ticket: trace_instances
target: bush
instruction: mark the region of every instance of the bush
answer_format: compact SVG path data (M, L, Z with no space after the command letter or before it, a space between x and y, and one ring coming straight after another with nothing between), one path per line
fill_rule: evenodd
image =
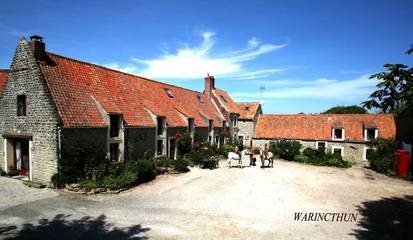
M271 141L270 144L269 151L272 152L279 157L283 159L290 160L290 161L294 159L294 155L295 156L300 154L300 150L302 146L300 142L296 141L284 140L277 140L275 141Z
M153 159L154 165L157 167L172 167L173 165L174 160L168 157L161 157Z
M219 150L220 155L225 156L227 156L229 152L233 152L235 151L235 147L233 145L227 144L225 144L221 146Z
M178 154L182 156L188 153L192 150L192 137L188 134L187 133L183 134L179 132L176 134L177 142L177 146Z
M141 183L150 181L154 179L155 179L156 175L155 174L154 167L151 161L145 160L137 160L133 162L133 167L134 169L132 171L137 173L138 181Z
M310 158L308 156L302 155L297 155L295 156L294 157L294 161L302 163L306 163L310 162Z
M294 157L294 161L300 162L302 163L306 163L318 166L333 166L343 168L347 168L352 167L350 163L342 159L343 158L339 155L328 153L315 149L309 148L304 149L304 150L302 155L298 155Z
M393 152L398 146L398 144L396 140L392 139L387 139L380 138L373 140L369 143L369 147L375 150L371 151L367 157L370 163L370 167L375 171L383 173L390 174L392 171Z
M105 187L112 190L117 189L119 189L132 186L137 180L137 176L136 172L125 170L122 174L118 175L110 175L106 177L104 177L101 186Z
M175 161L174 162L174 169L179 172L181 173L188 172L189 170L188 165L188 161L184 159L179 159Z
M6 176L7 174L1 167L0 170L0 176Z

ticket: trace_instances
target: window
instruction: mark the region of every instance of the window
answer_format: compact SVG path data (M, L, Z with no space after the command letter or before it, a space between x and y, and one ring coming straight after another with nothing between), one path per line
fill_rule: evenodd
M157 154L158 156L163 155L163 146L164 148L163 140L157 140Z
M335 140L344 140L344 135L345 133L343 128L333 128L332 139Z
M364 131L364 135L365 141L367 141L375 139L378 137L378 129L376 128L366 128Z
M162 135L164 133L165 127L165 118L163 117L157 117L157 135Z
M233 122L232 123L233 127L237 127L237 117L235 114L233 117Z
M249 106L246 106L245 109L245 111L249 111Z
M368 148L369 147L364 147L364 156L363 160L368 160L370 158L371 154L375 153L374 152L374 149Z
M208 141L211 145L212 143L212 136L209 136L208 139Z
M26 116L26 95L20 95L18 96L17 97L17 116Z
M194 125L194 119L192 118L188 118L188 133L191 134L193 133Z
M211 133L213 129L213 120L209 120L208 125L208 132Z
M222 126L223 130L225 130L226 126L226 121L223 121Z
M165 88L165 90L168 96L172 98L174 97L171 90L167 88Z
M121 124L120 122L121 116L119 115L112 115L112 114L108 117L110 117L110 137L117 137L119 136L120 124Z
M118 161L119 147L119 143L113 143L111 144L110 145L110 160L113 161Z
M220 140L219 142L219 136L215 136L215 144L219 145Z
M344 148L342 147L332 147L332 152L333 154L343 156Z
M201 103L203 103L203 100L201 96L197 95L198 101Z
M321 151L325 152L326 148L326 142L316 142L316 148L320 151Z
M224 96L220 95L221 99L226 103L227 103L227 101Z

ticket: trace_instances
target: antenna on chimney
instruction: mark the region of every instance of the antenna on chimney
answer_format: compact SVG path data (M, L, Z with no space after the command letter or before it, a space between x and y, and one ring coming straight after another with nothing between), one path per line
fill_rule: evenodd
M264 103L263 100L263 93L266 88L265 86L260 86L260 104L262 105Z

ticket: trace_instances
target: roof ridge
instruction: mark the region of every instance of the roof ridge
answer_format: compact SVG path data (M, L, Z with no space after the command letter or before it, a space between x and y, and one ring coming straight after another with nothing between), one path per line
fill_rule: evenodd
M144 80L161 84L168 86L169 86L182 89L184 90L193 92L199 94L203 94L203 93L198 91L186 88L168 83L166 83L159 81L136 75L129 73L124 72L93 63L88 62L80 60L65 56L50 52L46 52L49 54L72 61L78 62L84 64L86 64L101 68L107 70L130 76L142 79L143 80Z

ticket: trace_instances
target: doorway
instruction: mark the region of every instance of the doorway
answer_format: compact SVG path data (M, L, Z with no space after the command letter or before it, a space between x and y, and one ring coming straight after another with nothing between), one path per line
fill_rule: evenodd
M27 140L14 140L13 146L14 152L14 166L16 170L18 175L28 176L30 171L30 162L29 145L29 141Z

